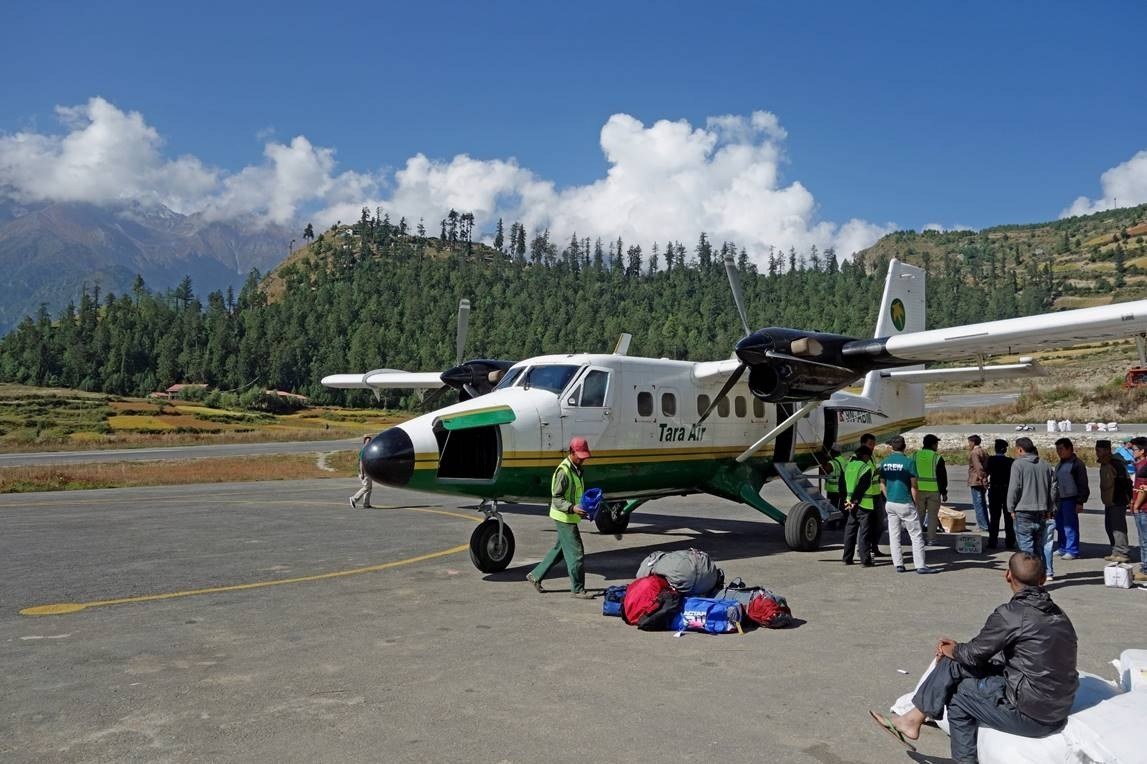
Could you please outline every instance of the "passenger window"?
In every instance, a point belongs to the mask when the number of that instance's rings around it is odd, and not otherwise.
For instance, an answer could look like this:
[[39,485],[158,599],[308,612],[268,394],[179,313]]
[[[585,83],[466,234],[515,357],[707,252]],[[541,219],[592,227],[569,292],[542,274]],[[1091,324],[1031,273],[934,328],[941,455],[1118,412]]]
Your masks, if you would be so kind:
[[697,414],[699,418],[709,407],[711,402],[710,397],[704,394],[700,394],[697,398]]
[[653,412],[653,397],[651,392],[643,391],[638,393],[637,401],[638,407],[638,415],[644,417],[652,416]]
[[730,406],[728,396],[725,396],[720,399],[717,406],[717,412],[719,417],[724,418],[728,418],[730,411]]
[[663,415],[671,417],[676,416],[676,398],[674,393],[664,393],[661,398],[661,409]]
[[745,399],[743,396],[737,395],[734,400],[734,406],[735,416],[738,418],[745,418],[747,413],[747,407]]
[[599,370],[591,370],[586,376],[583,385],[583,391],[580,405],[584,407],[604,407],[609,373]]
[[753,401],[753,414],[755,418],[760,419],[765,418],[765,409],[764,402],[754,396]]

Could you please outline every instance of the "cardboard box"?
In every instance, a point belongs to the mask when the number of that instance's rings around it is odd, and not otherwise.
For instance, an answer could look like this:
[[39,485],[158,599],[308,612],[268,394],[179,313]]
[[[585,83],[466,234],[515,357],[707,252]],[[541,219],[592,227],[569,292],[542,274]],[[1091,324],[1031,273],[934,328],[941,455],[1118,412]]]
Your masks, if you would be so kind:
[[946,506],[941,506],[939,513],[939,521],[943,530],[947,533],[961,533],[965,531],[967,518],[966,513]]
[[1132,585],[1132,566],[1128,564],[1111,563],[1104,567],[1104,582],[1106,587],[1130,589]]
[[978,554],[982,553],[982,536],[978,533],[956,533],[956,552],[963,554]]

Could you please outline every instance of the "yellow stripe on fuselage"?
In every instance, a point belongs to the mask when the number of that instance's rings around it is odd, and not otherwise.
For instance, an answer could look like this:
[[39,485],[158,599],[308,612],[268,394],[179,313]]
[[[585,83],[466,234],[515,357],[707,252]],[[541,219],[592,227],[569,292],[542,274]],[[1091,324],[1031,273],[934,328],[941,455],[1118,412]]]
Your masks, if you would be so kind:
[[[741,454],[750,444],[744,443],[739,445],[679,447],[646,447],[630,449],[593,449],[592,464],[628,464],[685,461],[712,461],[732,459]],[[502,468],[531,468],[553,466],[561,457],[565,450],[549,451],[507,451],[502,456]],[[879,439],[921,426],[924,422],[923,417],[900,422],[886,423],[878,428],[874,427],[869,430]],[[415,470],[438,470],[438,453],[420,453],[415,456]],[[809,444],[798,444],[794,450],[795,455],[819,452],[822,448],[821,443]],[[774,452],[771,444],[757,452],[756,458],[771,458]]]

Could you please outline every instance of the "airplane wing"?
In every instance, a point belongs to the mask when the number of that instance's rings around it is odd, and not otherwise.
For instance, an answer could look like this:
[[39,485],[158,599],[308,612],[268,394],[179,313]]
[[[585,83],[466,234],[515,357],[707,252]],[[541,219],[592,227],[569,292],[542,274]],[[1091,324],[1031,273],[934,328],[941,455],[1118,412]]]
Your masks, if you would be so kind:
[[327,387],[339,389],[369,389],[373,390],[392,389],[436,389],[444,386],[441,372],[409,372],[393,369],[380,369],[361,374],[336,374],[323,377],[320,383]]
[[1019,363],[951,368],[927,369],[884,370],[880,372],[881,377],[897,382],[920,383],[945,382],[978,382],[990,380],[1045,376],[1048,372],[1036,362],[1028,358],[1021,358]]
[[856,354],[879,355],[871,351],[877,343],[888,356],[905,361],[945,361],[972,357],[1033,352],[1037,350],[1103,340],[1124,339],[1147,331],[1147,299],[1130,302],[1087,308],[897,335],[881,339],[861,342],[862,352]]
[[721,361],[709,361],[696,363],[693,368],[693,378],[699,381],[719,379],[723,379],[728,377],[737,370],[740,365],[740,361],[735,357]]

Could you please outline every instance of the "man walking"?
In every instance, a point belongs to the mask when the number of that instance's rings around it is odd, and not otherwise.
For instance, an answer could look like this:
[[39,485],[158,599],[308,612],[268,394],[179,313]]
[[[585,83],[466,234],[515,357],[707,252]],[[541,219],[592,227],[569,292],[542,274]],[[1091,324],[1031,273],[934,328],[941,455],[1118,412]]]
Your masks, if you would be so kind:
[[1056,528],[1058,536],[1058,553],[1063,560],[1071,560],[1080,556],[1079,537],[1079,515],[1089,497],[1088,479],[1085,465],[1075,456],[1072,441],[1066,437],[1056,440],[1055,447],[1060,461],[1056,469],[1056,478],[1058,482],[1058,492],[1056,518]]
[[936,453],[939,438],[933,434],[926,434],[923,439],[921,448],[914,455],[917,478],[917,506],[921,522],[924,526],[928,544],[935,544],[939,525],[939,510],[941,501],[947,501],[947,474],[943,458]]
[[1112,549],[1110,554],[1104,560],[1120,563],[1130,562],[1126,515],[1132,496],[1132,483],[1127,474],[1126,466],[1120,457],[1113,454],[1111,441],[1102,439],[1095,442],[1095,452],[1100,468],[1100,488],[1101,500],[1104,506],[1105,527]]
[[1004,578],[1013,593],[1011,600],[992,611],[980,633],[965,644],[942,638],[935,649],[935,666],[919,686],[912,699],[912,708],[907,714],[889,717],[869,711],[873,719],[885,730],[911,749],[925,721],[948,715],[951,757],[957,762],[977,762],[978,728],[982,726],[1025,737],[1042,737],[1060,730],[1066,724],[1078,687],[1077,657],[1078,641],[1072,622],[1043,587],[1043,571],[1039,558],[1021,551],[1011,555]]
[[855,452],[852,460],[846,466],[845,473],[846,505],[847,521],[844,536],[843,560],[845,564],[853,565],[853,552],[857,550],[863,567],[872,567],[874,562],[871,556],[869,526],[875,507],[875,498],[880,492],[880,484],[873,468],[871,450],[862,445]]
[[1133,488],[1133,497],[1130,509],[1136,524],[1140,549],[1140,568],[1133,573],[1135,582],[1147,582],[1147,437],[1136,437],[1131,440],[1131,448],[1135,459],[1136,475]]
[[356,508],[358,500],[361,500],[364,508],[368,509],[373,508],[370,502],[372,490],[372,479],[366,473],[364,469],[363,458],[366,449],[372,439],[370,435],[364,435],[358,457],[358,474],[361,484],[359,491],[349,498],[349,503],[352,508]]
[[591,455],[586,439],[582,437],[572,437],[569,443],[568,454],[559,464],[553,474],[551,482],[551,502],[549,516],[554,520],[557,536],[554,546],[538,565],[527,575],[527,579],[539,592],[543,592],[542,581],[559,557],[564,560],[570,580],[572,596],[584,599],[593,598],[585,589],[584,562],[584,549],[578,527],[579,520],[587,515],[579,504],[585,491],[582,466]]
[[1005,528],[1005,545],[1008,550],[1016,550],[1016,543],[1012,515],[1006,511],[1006,501],[1013,459],[1006,454],[1007,448],[1006,440],[996,439],[994,443],[994,454],[988,459],[987,468],[989,479],[988,501],[989,505],[989,530],[988,549],[997,549],[1000,522],[1002,517]]
[[1017,542],[1020,550],[1038,556],[1043,555],[1047,581],[1053,580],[1053,557],[1052,553],[1055,518],[1056,472],[1045,462],[1041,461],[1031,438],[1021,437],[1015,440],[1017,455],[1012,465],[1007,498],[1007,509],[1014,521]]
[[912,550],[913,560],[917,573],[924,574],[938,572],[926,565],[923,534],[915,504],[917,489],[917,481],[914,462],[904,454],[906,440],[901,436],[895,436],[888,442],[894,452],[881,462],[878,471],[885,498],[885,508],[887,515],[891,558],[897,572],[905,573],[901,547],[901,527],[908,532]]
[[987,456],[981,445],[982,440],[979,435],[973,434],[967,438],[969,452],[968,481],[973,508],[976,518],[978,532],[984,533],[990,526],[987,501],[987,490],[989,483],[989,476],[986,468]]

